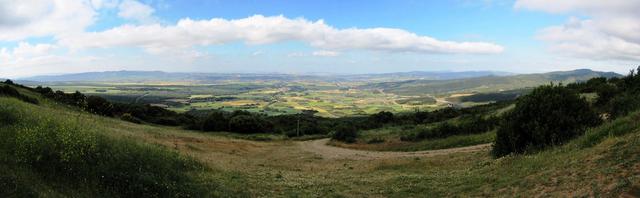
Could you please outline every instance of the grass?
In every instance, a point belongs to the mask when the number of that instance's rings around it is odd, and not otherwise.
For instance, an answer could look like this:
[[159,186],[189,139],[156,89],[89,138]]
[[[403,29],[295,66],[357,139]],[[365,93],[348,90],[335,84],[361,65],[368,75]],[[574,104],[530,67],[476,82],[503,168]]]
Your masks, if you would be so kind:
[[[3,174],[3,178],[17,178],[13,183],[24,187],[31,186],[31,181],[53,188],[51,193],[74,197],[78,193],[83,194],[131,196],[200,196],[206,194],[205,186],[200,185],[196,176],[199,172],[207,171],[207,168],[193,159],[161,147],[124,139],[117,139],[101,133],[102,129],[101,123],[86,119],[80,115],[58,116],[69,113],[53,109],[25,104],[14,99],[0,98],[0,159],[5,169],[18,171]],[[14,191],[9,188],[10,183],[3,186],[1,192],[20,193],[24,190]],[[23,192],[32,191],[39,194],[36,184],[36,189],[27,189]],[[78,188],[68,188],[75,185]]]

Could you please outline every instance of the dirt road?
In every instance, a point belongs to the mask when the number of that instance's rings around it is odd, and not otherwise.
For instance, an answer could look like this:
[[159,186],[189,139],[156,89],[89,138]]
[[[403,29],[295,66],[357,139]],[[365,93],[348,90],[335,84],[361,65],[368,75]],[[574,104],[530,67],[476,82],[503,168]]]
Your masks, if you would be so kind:
[[403,157],[425,157],[455,153],[468,152],[487,151],[491,144],[484,144],[465,147],[425,151],[407,152],[394,152],[372,151],[356,150],[337,147],[327,145],[329,138],[323,139],[299,142],[298,145],[302,150],[320,155],[325,159],[342,159],[365,160],[383,159]]

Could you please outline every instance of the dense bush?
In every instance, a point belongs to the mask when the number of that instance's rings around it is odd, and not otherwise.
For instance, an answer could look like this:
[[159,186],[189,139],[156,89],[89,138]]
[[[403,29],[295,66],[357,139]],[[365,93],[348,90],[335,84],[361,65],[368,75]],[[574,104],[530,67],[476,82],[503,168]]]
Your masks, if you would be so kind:
[[270,132],[272,128],[269,122],[265,120],[258,116],[256,116],[241,114],[243,115],[237,115],[232,117],[229,121],[229,127],[233,132],[246,133],[266,133]]
[[640,94],[627,93],[623,93],[615,96],[610,99],[605,106],[610,114],[612,120],[613,119],[624,116],[640,108]]
[[87,98],[87,107],[86,107],[89,112],[105,116],[113,116],[113,105],[105,99],[100,97],[94,96],[90,96],[88,97]]
[[121,121],[122,120],[138,124],[141,124],[142,122],[141,120],[137,118],[132,116],[131,114],[127,113],[126,113],[120,116]]
[[349,143],[351,143],[355,142],[358,134],[357,135],[357,130],[352,124],[348,123],[342,123],[335,128],[335,130],[332,135],[332,139]]
[[582,134],[588,127],[597,125],[600,121],[597,113],[592,110],[586,100],[580,97],[577,92],[561,85],[546,85],[534,89],[529,95],[519,98],[514,109],[505,115],[506,119],[497,132],[496,140],[494,144],[493,153],[496,156],[503,156],[512,153],[522,153],[541,149],[550,146],[562,144],[575,137]]
[[388,123],[393,122],[395,118],[393,113],[385,111],[381,111],[381,112],[374,114],[370,116],[371,119],[374,124],[384,124]]
[[201,130],[206,131],[227,131],[229,128],[229,120],[223,111],[213,111],[202,121],[201,126]]

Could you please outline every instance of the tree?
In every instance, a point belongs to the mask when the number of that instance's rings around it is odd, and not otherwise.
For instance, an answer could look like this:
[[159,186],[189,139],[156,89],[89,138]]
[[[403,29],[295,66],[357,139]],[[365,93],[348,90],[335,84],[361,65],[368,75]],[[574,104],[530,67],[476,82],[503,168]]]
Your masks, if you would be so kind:
[[346,123],[342,123],[337,126],[333,134],[332,138],[336,140],[345,142],[350,143],[352,143],[356,141],[357,135],[357,129],[352,125],[354,124]]
[[87,104],[87,110],[90,112],[100,115],[108,116],[112,116],[113,105],[105,99],[101,97],[97,96],[90,96],[86,98]]
[[229,130],[234,132],[245,133],[263,133],[269,131],[270,129],[269,125],[266,120],[262,119],[255,115],[240,115],[232,117],[229,121]]
[[389,123],[394,121],[394,114],[390,112],[386,111],[382,111],[375,114],[371,115],[371,118],[374,123],[379,124],[384,124]]
[[222,111],[212,111],[203,121],[201,127],[203,131],[227,131],[228,129],[229,124],[229,120]]
[[493,154],[498,157],[513,153],[523,153],[542,149],[548,146],[558,145],[562,144],[575,137],[584,133],[587,128],[598,124],[600,120],[597,114],[590,107],[587,101],[579,96],[576,92],[561,85],[547,85],[536,88],[530,94],[520,98],[516,103],[516,107],[505,116],[505,120],[498,131],[493,150]]

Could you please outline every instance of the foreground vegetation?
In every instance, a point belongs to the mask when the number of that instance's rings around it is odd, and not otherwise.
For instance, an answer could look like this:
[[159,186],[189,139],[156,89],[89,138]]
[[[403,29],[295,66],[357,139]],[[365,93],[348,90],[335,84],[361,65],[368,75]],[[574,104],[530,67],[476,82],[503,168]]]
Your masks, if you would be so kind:
[[[102,124],[68,112],[24,104],[14,99],[0,98],[0,149],[0,159],[3,172],[0,176],[0,187],[2,194],[18,196],[35,195],[42,191],[47,191],[52,187],[50,194],[73,195],[77,193],[86,193],[107,196],[172,196],[176,197],[204,195],[205,187],[197,183],[197,173],[207,170],[201,164],[192,159],[160,147],[122,139],[115,139],[103,133]],[[55,184],[50,186],[45,184]]]

